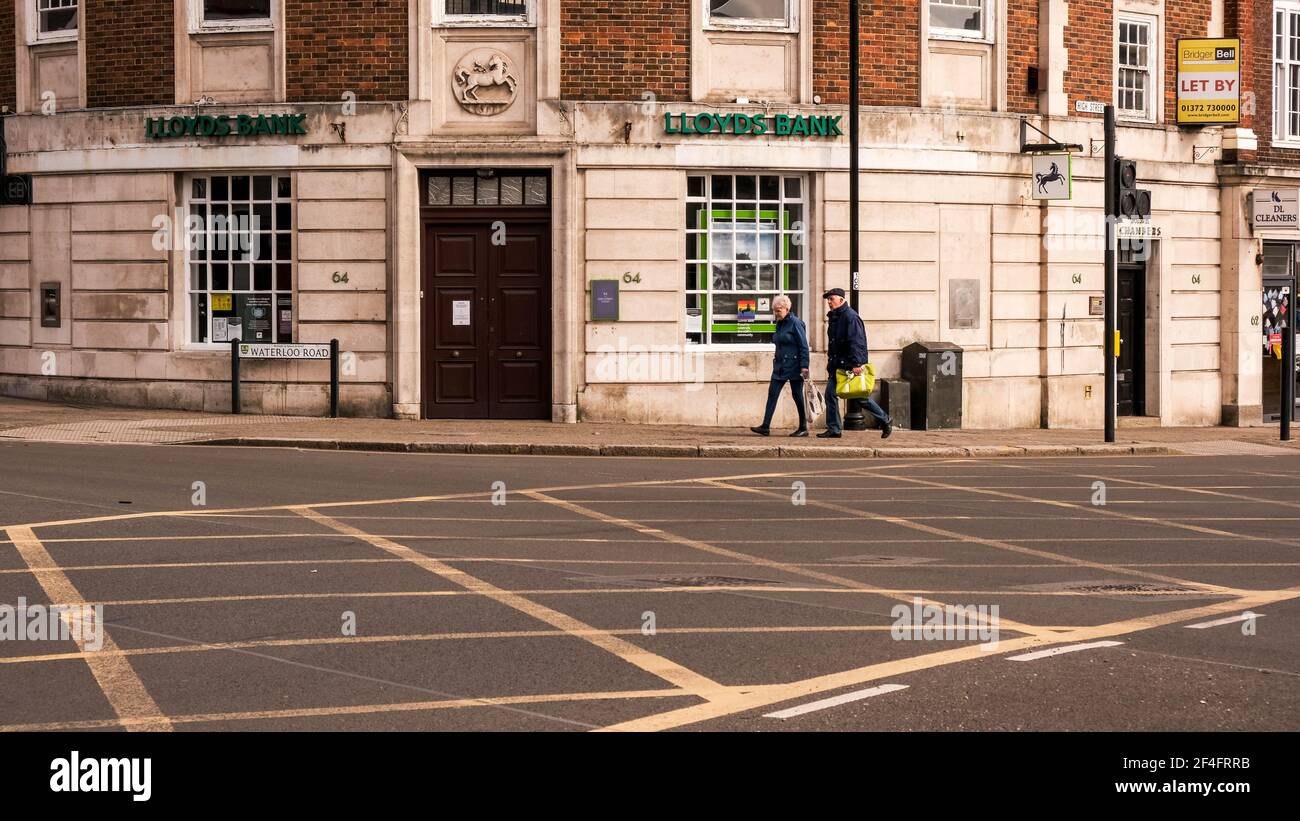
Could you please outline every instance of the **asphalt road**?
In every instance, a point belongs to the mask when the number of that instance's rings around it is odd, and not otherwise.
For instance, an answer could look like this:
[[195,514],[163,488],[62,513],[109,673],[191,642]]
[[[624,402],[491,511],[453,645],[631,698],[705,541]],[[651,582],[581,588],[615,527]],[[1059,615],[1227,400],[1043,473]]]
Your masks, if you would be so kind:
[[[411,455],[231,448],[0,443],[0,605],[102,605],[103,646],[67,639],[0,639],[0,729],[262,730],[1297,730],[1300,724],[1300,456],[801,461]],[[972,607],[949,633],[901,623],[901,611],[927,605]]]

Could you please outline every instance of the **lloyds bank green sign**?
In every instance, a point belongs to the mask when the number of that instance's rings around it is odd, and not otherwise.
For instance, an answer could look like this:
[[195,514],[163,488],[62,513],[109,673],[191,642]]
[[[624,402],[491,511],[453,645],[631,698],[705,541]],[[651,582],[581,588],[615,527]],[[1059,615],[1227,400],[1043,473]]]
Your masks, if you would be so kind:
[[665,132],[669,134],[727,134],[741,136],[814,137],[835,137],[844,136],[841,127],[842,116],[777,114],[773,115],[757,114],[701,112],[697,113],[670,113],[665,114]]
[[300,136],[308,133],[305,127],[306,114],[267,115],[238,114],[234,115],[207,115],[146,118],[146,131],[148,139],[161,139],[195,137],[208,138],[269,136]]

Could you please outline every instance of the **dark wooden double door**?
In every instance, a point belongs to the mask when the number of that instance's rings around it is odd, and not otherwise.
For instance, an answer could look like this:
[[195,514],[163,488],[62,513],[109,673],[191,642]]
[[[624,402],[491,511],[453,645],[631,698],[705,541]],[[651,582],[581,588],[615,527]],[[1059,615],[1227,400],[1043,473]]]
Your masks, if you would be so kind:
[[512,215],[477,215],[473,221],[425,221],[423,235],[423,414],[425,418],[549,419],[551,415],[551,250],[549,221],[542,219],[531,220]]

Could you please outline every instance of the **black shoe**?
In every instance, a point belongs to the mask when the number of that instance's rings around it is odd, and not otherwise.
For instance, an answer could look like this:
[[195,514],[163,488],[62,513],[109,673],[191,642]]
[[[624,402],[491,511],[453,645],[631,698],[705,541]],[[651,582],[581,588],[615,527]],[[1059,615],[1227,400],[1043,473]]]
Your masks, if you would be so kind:
[[830,439],[837,438],[841,438],[842,434],[838,432],[833,432],[828,430],[821,433],[817,434],[817,438]]
[[890,437],[893,431],[893,421],[891,416],[884,421],[882,428],[882,439],[886,439]]
[[749,428],[752,432],[762,436],[770,436],[770,429],[766,427],[757,426]]
[[809,434],[806,428],[801,428],[788,435],[791,437],[795,437],[806,438]]

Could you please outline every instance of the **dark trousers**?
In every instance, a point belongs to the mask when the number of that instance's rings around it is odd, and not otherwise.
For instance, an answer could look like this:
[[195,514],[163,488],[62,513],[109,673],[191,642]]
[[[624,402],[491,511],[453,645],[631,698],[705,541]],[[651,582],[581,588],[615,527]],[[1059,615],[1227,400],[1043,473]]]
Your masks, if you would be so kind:
[[[833,433],[842,433],[842,423],[839,404],[839,399],[836,394],[836,378],[833,372],[828,375],[826,393],[826,418],[827,430]],[[883,426],[888,416],[873,399],[868,398],[860,401],[863,409],[877,420]]]
[[799,415],[799,429],[805,429],[807,425],[807,420],[804,396],[804,381],[802,376],[795,376],[788,379],[778,378],[774,376],[770,383],[768,400],[762,427],[769,428],[771,424],[781,392],[785,384],[789,382]]

